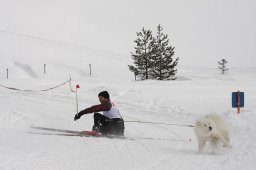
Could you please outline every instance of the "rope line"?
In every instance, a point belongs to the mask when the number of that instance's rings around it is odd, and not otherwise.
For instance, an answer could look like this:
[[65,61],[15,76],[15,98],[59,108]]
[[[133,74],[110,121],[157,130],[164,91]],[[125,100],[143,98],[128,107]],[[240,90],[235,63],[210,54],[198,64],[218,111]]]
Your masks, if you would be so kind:
[[[71,77],[70,79],[60,84],[53,87],[47,88],[48,89],[38,90],[24,90],[12,87],[8,87],[0,84],[0,87],[6,88],[6,89],[19,91],[30,92],[43,92],[41,91],[45,92],[43,91],[48,91],[59,87],[65,85],[66,83],[70,83],[71,85]],[[70,90],[72,91],[71,87]]]
[[181,124],[172,124],[168,123],[154,122],[138,121],[124,121],[127,122],[141,123],[153,124],[157,124],[170,125],[181,126],[194,127],[193,125]]

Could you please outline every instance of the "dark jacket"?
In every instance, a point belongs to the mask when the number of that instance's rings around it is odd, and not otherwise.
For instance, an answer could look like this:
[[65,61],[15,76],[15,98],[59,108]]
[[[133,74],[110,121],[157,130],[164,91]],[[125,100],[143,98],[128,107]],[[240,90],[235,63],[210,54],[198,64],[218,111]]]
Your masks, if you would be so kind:
[[110,110],[112,106],[110,102],[111,101],[107,101],[107,102],[99,104],[100,105],[95,105],[90,107],[83,110],[78,113],[79,117],[80,117],[85,114],[98,112],[103,111],[108,111]]

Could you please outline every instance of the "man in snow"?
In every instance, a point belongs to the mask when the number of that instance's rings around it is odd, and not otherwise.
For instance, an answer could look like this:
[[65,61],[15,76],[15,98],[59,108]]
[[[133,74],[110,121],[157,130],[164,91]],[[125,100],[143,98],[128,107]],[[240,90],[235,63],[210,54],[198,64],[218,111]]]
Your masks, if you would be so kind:
[[[92,130],[97,131],[103,134],[103,135],[108,134],[122,136],[124,135],[124,122],[116,105],[110,101],[110,97],[108,92],[107,91],[103,91],[98,94],[98,97],[101,104],[92,106],[81,111],[75,115],[74,119],[75,121],[81,117],[82,115],[90,113],[94,113],[94,125],[92,129]],[[97,113],[101,111],[103,111],[103,115],[99,113]]]

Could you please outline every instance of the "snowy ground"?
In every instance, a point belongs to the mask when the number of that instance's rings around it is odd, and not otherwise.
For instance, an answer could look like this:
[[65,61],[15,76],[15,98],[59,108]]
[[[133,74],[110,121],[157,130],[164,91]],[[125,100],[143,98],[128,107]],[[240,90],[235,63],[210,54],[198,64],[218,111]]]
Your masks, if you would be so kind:
[[[120,72],[113,77],[101,77],[99,71],[97,76],[89,76],[72,79],[72,87],[79,83],[81,87],[78,92],[79,104],[79,110],[98,103],[97,94],[103,90],[108,90],[113,100],[118,104],[124,119],[128,121],[132,120],[193,125],[196,119],[205,114],[214,112],[223,115],[230,124],[232,150],[222,149],[215,155],[207,147],[203,154],[197,154],[197,142],[192,128],[173,125],[166,125],[146,124],[126,122],[125,136],[129,139],[119,139],[76,137],[58,135],[54,132],[35,129],[30,126],[79,131],[91,129],[93,122],[92,115],[86,115],[76,122],[72,121],[76,111],[75,94],[70,91],[68,84],[46,92],[28,92],[11,90],[1,87],[0,92],[1,99],[0,110],[0,125],[1,129],[0,136],[0,169],[135,169],[177,169],[181,170],[196,169],[246,169],[253,169],[256,161],[255,105],[256,93],[255,80],[256,72],[252,69],[236,69],[225,76],[221,76],[215,69],[209,68],[183,67],[180,72],[177,81],[145,81],[135,82],[131,79],[123,77]],[[1,79],[1,85],[22,89],[39,90],[55,86],[69,79],[51,77],[46,75],[35,79]],[[231,92],[238,90],[245,91],[245,107],[241,111],[240,115],[236,115],[236,110],[231,108]]]

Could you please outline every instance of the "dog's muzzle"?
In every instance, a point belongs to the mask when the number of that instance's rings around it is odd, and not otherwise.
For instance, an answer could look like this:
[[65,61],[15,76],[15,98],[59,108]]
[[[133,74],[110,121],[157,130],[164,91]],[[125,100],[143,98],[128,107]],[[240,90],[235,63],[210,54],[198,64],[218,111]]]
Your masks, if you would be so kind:
[[210,125],[209,127],[209,131],[212,131],[212,127]]

